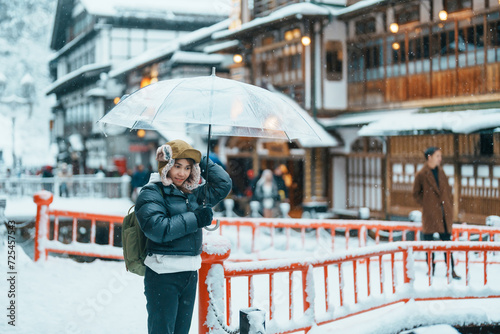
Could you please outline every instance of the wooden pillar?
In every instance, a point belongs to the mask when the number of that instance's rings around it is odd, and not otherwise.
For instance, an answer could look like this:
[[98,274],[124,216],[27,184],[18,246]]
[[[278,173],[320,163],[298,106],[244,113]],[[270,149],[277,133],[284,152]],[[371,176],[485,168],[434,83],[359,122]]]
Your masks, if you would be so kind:
[[453,148],[454,170],[454,174],[453,197],[453,216],[454,222],[459,221],[460,198],[461,186],[461,165],[459,161],[460,154],[459,149],[460,151],[459,140],[459,134],[453,134]]
[[321,148],[314,148],[314,159],[312,163],[314,164],[313,173],[314,185],[313,194],[316,198],[321,200],[325,200],[326,196],[325,190],[326,186],[325,169],[324,156],[323,152]]
[[393,137],[387,137],[386,146],[387,152],[386,150],[385,169],[385,185],[384,189],[385,199],[385,216],[388,217],[391,209],[391,188],[392,176],[391,153],[391,138]]
[[308,148],[307,148],[305,153],[304,168],[304,202],[311,202],[312,198],[312,180],[311,176],[312,170],[312,149]]
[[254,148],[252,152],[252,168],[254,172],[255,177],[258,177],[260,169],[260,161],[258,153],[258,145],[260,145],[259,139],[256,139],[254,143]]

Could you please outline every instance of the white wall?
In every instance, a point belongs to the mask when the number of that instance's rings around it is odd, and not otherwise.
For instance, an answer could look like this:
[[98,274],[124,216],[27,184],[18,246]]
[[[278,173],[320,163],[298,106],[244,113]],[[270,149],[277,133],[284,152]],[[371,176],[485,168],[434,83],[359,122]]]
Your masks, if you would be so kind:
[[[331,81],[324,78],[323,83],[323,93],[324,95],[322,99],[323,103],[321,103],[325,109],[343,110],[347,109],[347,51],[345,43],[346,39],[346,28],[344,23],[336,21],[332,21],[324,30],[324,35],[323,39],[325,43],[328,41],[339,41],[343,42],[343,70],[342,79],[339,81]],[[323,45],[323,53],[326,51]],[[323,70],[324,72],[324,65]]]
[[333,208],[345,208],[347,199],[346,196],[347,183],[346,182],[346,158],[342,156],[334,156],[332,159],[332,178],[333,186],[332,188]]

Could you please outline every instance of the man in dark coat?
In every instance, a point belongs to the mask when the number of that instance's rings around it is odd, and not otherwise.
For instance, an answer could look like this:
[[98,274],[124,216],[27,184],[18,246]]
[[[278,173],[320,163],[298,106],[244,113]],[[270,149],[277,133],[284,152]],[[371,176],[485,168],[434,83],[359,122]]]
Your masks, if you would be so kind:
[[[433,234],[438,232],[440,240],[447,241],[451,240],[452,227],[453,221],[453,198],[451,188],[448,182],[448,179],[440,165],[442,160],[442,154],[441,149],[434,147],[429,147],[424,153],[426,160],[424,167],[416,174],[413,189],[413,196],[417,203],[422,206],[422,226],[423,240],[434,240]],[[461,279],[454,271],[453,255],[451,256],[452,277],[455,279]],[[432,274],[435,272],[434,253],[432,255]],[[447,260],[446,254],[445,259]]]

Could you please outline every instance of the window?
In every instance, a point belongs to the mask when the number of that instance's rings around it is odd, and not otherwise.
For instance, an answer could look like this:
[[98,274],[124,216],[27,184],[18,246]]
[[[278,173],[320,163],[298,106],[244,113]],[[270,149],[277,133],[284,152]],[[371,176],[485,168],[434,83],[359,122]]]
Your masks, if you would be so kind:
[[382,66],[382,64],[380,54],[380,47],[378,46],[370,46],[372,47],[367,47],[365,50],[366,54],[365,55],[365,68],[369,69],[372,68],[376,68]]
[[270,45],[274,43],[274,36],[267,36],[262,38],[262,46]]
[[485,134],[480,134],[480,154],[482,155],[489,156],[493,155],[494,151],[493,134],[489,133],[483,133]]
[[296,54],[291,56],[291,62],[290,60],[291,67],[290,65],[291,70],[297,70],[301,69],[301,56],[300,54]]
[[376,23],[375,18],[371,18],[366,20],[361,21],[357,21],[355,25],[356,33],[358,35],[360,35],[372,33],[376,32]]
[[326,76],[327,80],[342,80],[342,75],[343,55],[342,46],[341,42],[337,41],[328,41],[326,44]]
[[421,21],[420,20],[420,11],[419,4],[416,4],[412,5],[404,5],[406,6],[400,8],[395,11],[395,17],[396,21],[399,25],[403,25],[408,23]]
[[467,9],[472,9],[472,0],[444,0],[444,7],[447,12],[450,13],[461,11]]

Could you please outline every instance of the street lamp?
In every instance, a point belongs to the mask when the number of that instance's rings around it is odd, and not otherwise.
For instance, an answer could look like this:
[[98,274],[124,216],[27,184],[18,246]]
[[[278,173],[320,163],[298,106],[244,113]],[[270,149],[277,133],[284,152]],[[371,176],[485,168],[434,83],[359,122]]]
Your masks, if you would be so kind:
[[19,84],[19,95],[15,94],[11,94],[8,96],[4,96],[7,86],[7,79],[5,75],[0,72],[0,105],[7,105],[12,122],[12,146],[13,168],[14,171],[17,166],[17,160],[15,150],[15,126],[17,114],[17,106],[29,106],[29,118],[32,113],[32,109],[36,93],[35,91],[34,78],[28,73],[23,76]]

